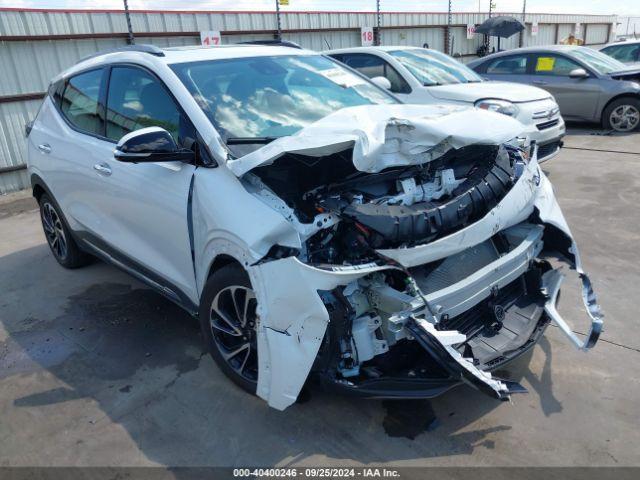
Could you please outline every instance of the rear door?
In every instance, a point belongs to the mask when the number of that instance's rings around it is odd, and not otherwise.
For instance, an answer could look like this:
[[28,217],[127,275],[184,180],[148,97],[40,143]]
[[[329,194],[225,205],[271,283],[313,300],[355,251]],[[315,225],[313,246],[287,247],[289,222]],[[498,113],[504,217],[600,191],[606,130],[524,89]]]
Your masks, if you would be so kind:
[[180,162],[146,163],[135,164],[116,161],[113,156],[113,147],[125,134],[148,126],[158,126],[168,130],[181,148],[195,148],[196,135],[194,127],[160,79],[147,70],[133,65],[113,65],[110,69],[106,102],[106,137],[113,142],[111,151],[101,159],[93,174],[101,179],[104,198],[101,208],[105,214],[105,220],[100,227],[99,236],[116,255],[124,255],[143,275],[167,288],[179,297],[197,299],[191,249],[188,207],[191,183],[195,166]]
[[103,215],[98,198],[100,195],[102,182],[93,169],[93,165],[99,162],[113,151],[113,144],[104,137],[104,122],[101,95],[106,79],[106,68],[95,68],[75,74],[56,85],[43,106],[29,138],[34,150],[34,172],[41,175],[63,212],[72,229],[78,233],[87,232],[94,233],[99,230]]
[[[599,79],[591,72],[582,65],[564,55],[552,53],[538,53],[533,56],[529,69],[533,79],[532,84],[548,91],[554,96],[560,108],[563,117],[584,120],[591,120],[595,118],[596,110],[602,90]],[[587,78],[570,78],[570,71],[581,68],[585,69],[591,75]]]
[[517,55],[502,56],[498,57],[483,64],[477,71],[485,78],[498,81],[503,81],[530,84],[532,80],[528,72],[528,66],[530,55],[526,54],[515,54]]

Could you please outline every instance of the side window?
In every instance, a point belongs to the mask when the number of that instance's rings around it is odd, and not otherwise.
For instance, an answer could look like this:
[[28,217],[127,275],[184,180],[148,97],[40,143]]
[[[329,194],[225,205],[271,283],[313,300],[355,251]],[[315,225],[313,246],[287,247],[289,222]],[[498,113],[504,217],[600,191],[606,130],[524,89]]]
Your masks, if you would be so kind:
[[374,55],[362,54],[343,54],[338,60],[355,69],[369,78],[373,78],[379,76],[387,78],[391,82],[391,87],[390,91],[394,93],[410,93],[411,89],[408,84],[393,67],[384,60]]
[[106,136],[111,139],[117,141],[128,133],[145,127],[156,126],[166,129],[179,143],[180,133],[181,113],[174,101],[159,80],[147,72],[139,68],[122,66],[124,67],[114,67],[111,71],[107,100],[106,123]]
[[534,73],[537,75],[564,76],[568,76],[571,71],[578,68],[582,68],[580,65],[565,57],[549,55],[540,55],[535,58],[534,69]]
[[70,123],[78,129],[91,134],[97,134],[102,135],[103,129],[103,123],[98,111],[100,88],[103,71],[102,69],[98,69],[76,75],[70,78],[67,82],[59,104],[63,114]]
[[510,56],[508,57],[501,57],[489,63],[486,68],[486,73],[491,74],[526,74],[527,64],[527,56]]
[[611,47],[603,49],[603,52],[612,57],[620,61],[625,62],[635,62],[638,58],[638,54],[640,50],[640,45],[621,45],[617,46]]

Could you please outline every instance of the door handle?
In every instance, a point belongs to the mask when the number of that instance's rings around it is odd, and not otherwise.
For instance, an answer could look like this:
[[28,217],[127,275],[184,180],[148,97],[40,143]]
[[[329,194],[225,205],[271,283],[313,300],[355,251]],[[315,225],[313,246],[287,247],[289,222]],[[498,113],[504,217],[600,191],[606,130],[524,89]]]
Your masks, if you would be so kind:
[[41,144],[37,147],[41,152],[45,154],[49,154],[51,151],[51,147],[50,145],[45,143],[46,144]]
[[98,173],[104,176],[109,176],[113,173],[110,167],[107,163],[101,163],[99,164],[95,164],[93,167]]
[[547,82],[539,80],[534,80],[532,83],[536,85],[547,85]]

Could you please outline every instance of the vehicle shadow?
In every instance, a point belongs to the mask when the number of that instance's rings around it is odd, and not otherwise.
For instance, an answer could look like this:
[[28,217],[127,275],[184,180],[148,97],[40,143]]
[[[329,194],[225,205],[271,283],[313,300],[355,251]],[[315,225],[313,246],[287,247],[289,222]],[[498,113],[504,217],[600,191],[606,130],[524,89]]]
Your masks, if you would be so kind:
[[587,135],[621,137],[637,135],[638,131],[632,132],[617,132],[613,130],[609,130],[605,129],[600,125],[596,123],[591,123],[568,121],[566,123],[566,135],[571,136],[578,135],[582,136]]
[[[91,279],[92,269],[103,271],[97,284],[89,284],[74,294],[41,300],[52,303],[52,315],[32,315],[33,308],[18,295],[17,300],[0,302],[0,319],[9,336],[1,343],[0,392],[17,375],[35,377],[29,388],[4,401],[11,409],[1,413],[17,418],[45,418],[42,424],[27,427],[48,432],[45,442],[65,442],[66,436],[46,431],[46,417],[59,406],[87,398],[105,414],[89,426],[70,418],[68,428],[77,428],[85,436],[113,445],[117,439],[107,426],[115,423],[122,427],[149,461],[168,466],[320,465],[335,462],[374,464],[384,462],[435,458],[469,454],[478,448],[493,449],[498,435],[511,429],[509,423],[488,425],[479,421],[502,404],[463,385],[432,401],[388,402],[347,398],[312,389],[309,400],[281,412],[268,408],[264,401],[246,394],[225,378],[203,349],[198,323],[170,301],[133,281],[129,282],[115,270],[96,262],[82,274]],[[10,280],[35,289],[47,289],[47,282],[71,283],[79,272],[63,270],[46,253],[46,245],[42,245],[0,257],[1,287]],[[546,415],[563,408],[552,392],[550,344],[544,339],[540,346],[547,357],[541,377],[529,372],[530,352],[497,374],[520,382],[524,377],[539,396]],[[38,380],[44,370],[55,377],[55,387],[42,388]],[[116,463],[122,456],[112,449],[98,460],[103,464]],[[86,408],[87,402],[78,402],[78,409]]]

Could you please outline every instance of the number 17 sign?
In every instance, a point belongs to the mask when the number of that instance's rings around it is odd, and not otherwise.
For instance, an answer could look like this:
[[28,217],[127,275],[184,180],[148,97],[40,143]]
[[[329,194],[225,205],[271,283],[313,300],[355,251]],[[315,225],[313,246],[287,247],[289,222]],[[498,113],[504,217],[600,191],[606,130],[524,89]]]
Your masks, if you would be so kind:
[[221,35],[219,31],[201,31],[200,34],[201,41],[201,45],[206,46],[216,46],[221,44]]
[[361,27],[361,45],[364,46],[372,46],[374,42],[374,34],[373,27]]

